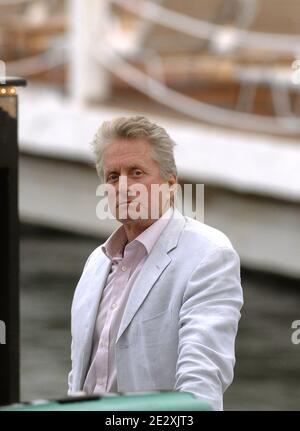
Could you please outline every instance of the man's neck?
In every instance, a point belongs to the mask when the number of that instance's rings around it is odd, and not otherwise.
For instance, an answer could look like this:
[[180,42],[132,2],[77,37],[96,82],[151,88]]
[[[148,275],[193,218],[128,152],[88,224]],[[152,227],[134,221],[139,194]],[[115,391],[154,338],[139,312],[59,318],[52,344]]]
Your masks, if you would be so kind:
[[[158,219],[145,219],[143,220],[132,220],[134,221],[128,220],[125,224],[124,222],[124,227],[125,231],[128,241],[129,242],[133,241],[136,238],[145,230],[158,220]],[[162,213],[159,218],[163,216],[163,215],[168,209],[167,207]]]
[[124,225],[125,232],[127,237],[128,241],[129,242],[133,241],[136,238],[145,230],[157,220],[155,219],[149,219],[145,220],[139,220],[129,221],[126,223]]

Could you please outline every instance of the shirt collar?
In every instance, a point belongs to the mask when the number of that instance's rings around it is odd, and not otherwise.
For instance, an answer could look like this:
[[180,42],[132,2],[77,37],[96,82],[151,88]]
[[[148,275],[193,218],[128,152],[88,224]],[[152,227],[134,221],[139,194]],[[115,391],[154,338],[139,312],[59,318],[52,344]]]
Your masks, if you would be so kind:
[[[136,241],[144,246],[148,254],[150,254],[151,250],[170,220],[174,212],[173,207],[170,207],[160,218],[153,223],[132,241],[133,244]],[[115,259],[121,259],[123,254],[124,249],[128,242],[125,230],[123,225],[114,231],[101,248],[105,255],[112,260]]]
[[146,249],[149,255],[151,251],[155,243],[156,243],[162,232],[167,225],[173,213],[173,207],[170,207],[160,218],[153,223],[138,236],[135,240],[138,241],[143,244]]

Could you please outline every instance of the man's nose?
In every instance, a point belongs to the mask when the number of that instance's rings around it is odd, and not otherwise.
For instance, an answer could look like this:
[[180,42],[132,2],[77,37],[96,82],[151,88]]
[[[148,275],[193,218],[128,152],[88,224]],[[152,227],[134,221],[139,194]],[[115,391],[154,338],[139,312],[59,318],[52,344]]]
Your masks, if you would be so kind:
[[117,191],[117,195],[118,195],[120,200],[123,201],[127,201],[129,196],[129,194],[128,196],[130,186],[133,182],[131,178],[130,180],[126,175],[121,174],[119,178],[119,181]]
[[123,187],[127,186],[127,192],[131,186],[135,184],[136,184],[136,180],[133,178],[132,178],[125,173],[121,173],[119,180],[119,184],[121,181],[121,183],[123,186]]

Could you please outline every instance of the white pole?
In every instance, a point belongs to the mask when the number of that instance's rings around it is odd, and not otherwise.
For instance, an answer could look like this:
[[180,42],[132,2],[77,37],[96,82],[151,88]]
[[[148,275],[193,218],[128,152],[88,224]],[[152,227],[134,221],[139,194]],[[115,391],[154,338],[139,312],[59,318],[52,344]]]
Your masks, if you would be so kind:
[[99,46],[101,43],[101,27],[105,27],[105,20],[109,20],[108,3],[106,0],[68,0],[69,35],[70,41],[70,57],[68,73],[68,86],[71,97],[75,103],[81,105],[93,101],[103,101],[108,98],[110,91],[110,81],[108,73],[91,54],[92,31],[95,21],[98,23],[98,28],[100,36],[99,40],[93,42]]

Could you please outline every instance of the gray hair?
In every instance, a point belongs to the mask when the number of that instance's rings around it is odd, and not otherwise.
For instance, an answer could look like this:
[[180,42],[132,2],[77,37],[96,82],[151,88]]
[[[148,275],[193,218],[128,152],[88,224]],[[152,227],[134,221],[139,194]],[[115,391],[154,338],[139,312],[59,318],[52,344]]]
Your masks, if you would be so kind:
[[159,166],[161,175],[164,180],[168,179],[169,175],[174,174],[177,178],[177,170],[173,152],[173,149],[176,144],[169,136],[165,129],[151,122],[144,116],[133,116],[129,117],[119,117],[109,121],[104,121],[98,130],[91,144],[96,158],[96,170],[102,182],[104,182],[103,161],[103,154],[104,150],[109,144],[118,139],[124,139],[131,140],[142,139],[146,141],[152,146],[153,152],[153,160],[157,162]]

